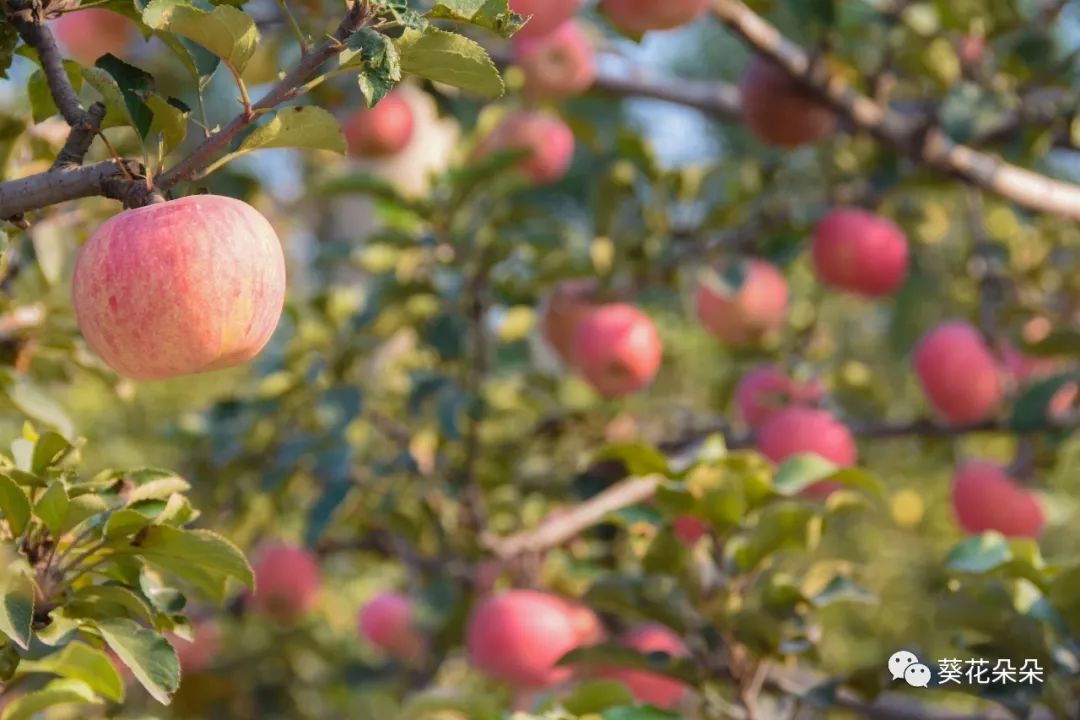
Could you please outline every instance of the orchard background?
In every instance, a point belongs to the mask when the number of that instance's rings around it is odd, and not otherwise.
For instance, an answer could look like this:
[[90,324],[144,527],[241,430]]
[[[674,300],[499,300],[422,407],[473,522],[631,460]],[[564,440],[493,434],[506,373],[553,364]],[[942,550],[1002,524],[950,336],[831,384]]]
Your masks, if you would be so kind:
[[[8,449],[0,461],[0,718],[602,718],[1074,718],[1080,710],[1080,560],[1076,553],[1080,323],[1080,119],[1076,84],[1080,13],[1066,0],[429,0],[348,1],[4,0],[0,34],[0,274],[0,432]],[[970,675],[945,683],[944,659],[1041,667],[1038,681]],[[904,649],[933,671],[926,688],[895,678],[888,659]]]

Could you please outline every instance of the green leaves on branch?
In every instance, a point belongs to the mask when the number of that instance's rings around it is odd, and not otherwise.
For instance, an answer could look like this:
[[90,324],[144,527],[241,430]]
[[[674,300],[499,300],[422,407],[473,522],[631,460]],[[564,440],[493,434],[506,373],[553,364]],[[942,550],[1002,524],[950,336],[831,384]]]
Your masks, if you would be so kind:
[[343,69],[355,67],[360,68],[359,83],[360,89],[369,107],[373,106],[392,89],[402,78],[400,56],[397,48],[388,37],[369,28],[365,28],[350,36],[346,41],[347,50],[340,55],[340,65]]
[[494,64],[482,46],[467,37],[432,27],[422,32],[408,29],[394,42],[400,55],[402,71],[427,79],[451,85],[486,98],[498,98],[505,92],[502,78]]
[[471,24],[495,33],[507,39],[522,28],[525,22],[525,17],[511,11],[506,0],[437,0],[428,14],[428,18],[452,20]]
[[209,174],[232,160],[255,150],[277,148],[293,148],[327,150],[341,154],[347,152],[347,145],[338,121],[327,111],[315,106],[294,106],[280,109],[264,124],[257,127],[242,140],[236,150],[224,156],[206,169],[205,174]]
[[197,43],[227,64],[238,74],[242,72],[253,54],[259,42],[259,35],[253,18],[237,8],[227,5],[219,5],[210,10],[202,9],[182,0],[152,0],[144,9],[142,15],[143,22],[152,29],[170,32]]

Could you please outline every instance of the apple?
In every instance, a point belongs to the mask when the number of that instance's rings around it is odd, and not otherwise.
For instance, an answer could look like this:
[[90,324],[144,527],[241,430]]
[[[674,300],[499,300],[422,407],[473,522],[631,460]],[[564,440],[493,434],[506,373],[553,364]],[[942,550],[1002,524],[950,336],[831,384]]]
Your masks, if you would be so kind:
[[[746,346],[756,344],[767,334],[777,330],[783,325],[787,311],[789,295],[787,281],[777,267],[766,261],[758,259],[743,260],[734,268],[708,269],[701,274],[695,299],[696,313],[703,326],[722,342],[734,346]],[[733,282],[727,277],[732,269],[739,275],[741,282]]]
[[519,14],[526,16],[530,16],[528,21],[514,37],[518,38],[532,38],[539,37],[549,34],[572,17],[580,9],[580,0],[510,0],[510,9]]
[[655,0],[601,0],[600,8],[615,26],[628,33],[639,34],[655,30],[668,30],[688,24],[696,20],[706,12],[710,0],[666,0],[659,2]]
[[285,263],[281,245],[270,223],[250,205],[236,199],[212,195],[197,195],[121,212],[99,227],[80,250],[75,265],[72,294],[77,322],[89,346],[116,372],[137,380],[157,380],[237,366],[253,358],[268,343],[282,312],[286,283]]
[[687,546],[692,546],[708,534],[709,528],[708,524],[704,520],[688,515],[684,515],[675,518],[672,522],[672,529],[677,538]]
[[582,318],[575,331],[572,354],[575,366],[586,380],[602,395],[609,398],[623,396],[641,390],[649,385],[660,368],[662,357],[662,344],[656,327],[648,315],[630,304],[614,303],[597,307]]
[[190,674],[201,672],[210,666],[219,654],[221,643],[221,634],[217,623],[211,619],[194,621],[192,629],[193,639],[189,641],[174,635],[169,638],[176,652],[183,673]]
[[812,246],[812,257],[818,278],[824,283],[857,294],[872,297],[890,295],[900,288],[906,277],[908,269],[908,241],[903,231],[888,219],[858,208],[843,208],[830,211],[816,226]]
[[957,54],[962,64],[967,67],[972,68],[976,68],[983,64],[987,54],[987,41],[985,36],[971,33],[961,37],[957,43]]
[[593,279],[573,279],[560,282],[541,303],[540,314],[540,330],[545,341],[565,364],[571,364],[573,360],[573,341],[578,325],[596,306],[597,282]]
[[555,114],[541,110],[521,110],[509,114],[477,148],[477,156],[482,157],[501,151],[524,151],[528,153],[520,162],[519,169],[526,178],[539,185],[549,185],[557,182],[565,176],[569,169],[573,159],[575,144],[573,133],[567,124]]
[[833,133],[836,127],[836,117],[832,109],[772,62],[756,54],[750,60],[740,83],[743,119],[749,129],[765,143],[785,148],[792,148],[815,142]]
[[949,321],[938,326],[923,337],[914,353],[914,367],[929,402],[942,417],[952,423],[974,423],[990,417],[1002,398],[1003,390],[998,363],[980,333],[967,322]]
[[577,644],[582,647],[592,646],[603,642],[607,635],[607,631],[598,615],[590,608],[579,602],[570,600],[564,600],[567,614],[575,633]]
[[735,390],[735,405],[744,422],[751,428],[757,428],[784,407],[791,405],[813,405],[820,401],[823,395],[822,387],[817,380],[801,382],[789,377],[778,365],[766,364],[755,367],[739,380]]
[[972,460],[961,464],[955,473],[952,490],[952,502],[958,524],[968,533],[975,534],[990,530],[997,531],[1008,537],[1036,537],[1041,533],[1045,523],[1043,508],[1035,495],[1020,486],[999,466],[991,462]]
[[[777,465],[798,454],[813,453],[841,467],[853,466],[857,460],[857,449],[850,430],[825,410],[798,406],[790,406],[777,412],[760,427],[755,436],[757,449]],[[803,494],[809,497],[820,498],[828,495],[840,487],[835,483],[823,481],[811,485],[804,489]]]
[[107,54],[120,55],[126,50],[137,36],[137,28],[133,21],[123,15],[100,8],[88,8],[65,13],[53,21],[49,25],[58,41],[71,57],[85,65],[91,65],[100,57]]
[[252,602],[256,611],[279,622],[294,623],[313,609],[318,601],[322,583],[321,573],[316,557],[307,549],[287,544],[273,544],[262,549],[254,566],[256,586]]
[[550,34],[540,37],[517,40],[513,43],[514,61],[523,71],[525,79],[525,92],[530,98],[557,100],[580,95],[591,87],[596,77],[596,60],[592,43],[580,25],[573,21],[568,21]]
[[408,146],[414,135],[415,122],[413,109],[400,92],[391,92],[381,99],[374,107],[362,109],[350,115],[341,126],[348,145],[349,154],[355,157],[383,157],[398,154]]
[[582,644],[583,626],[580,617],[576,620],[566,601],[556,596],[534,590],[510,590],[481,601],[471,614],[466,633],[466,645],[471,664],[486,675],[519,688],[545,688],[567,680],[572,674],[571,669],[555,665],[566,653]]
[[[679,681],[656,673],[643,670],[618,668],[602,671],[601,676],[622,682],[631,692],[637,701],[666,710],[672,710],[678,707],[686,691],[686,685]],[[662,652],[677,658],[685,657],[690,653],[682,640],[666,627],[656,624],[650,624],[631,629],[620,639],[623,644],[644,654],[658,653]]]
[[375,597],[362,607],[357,618],[359,634],[373,645],[389,655],[404,660],[416,659],[423,653],[425,644],[423,636],[418,630],[412,601],[408,596],[394,592],[384,592]]

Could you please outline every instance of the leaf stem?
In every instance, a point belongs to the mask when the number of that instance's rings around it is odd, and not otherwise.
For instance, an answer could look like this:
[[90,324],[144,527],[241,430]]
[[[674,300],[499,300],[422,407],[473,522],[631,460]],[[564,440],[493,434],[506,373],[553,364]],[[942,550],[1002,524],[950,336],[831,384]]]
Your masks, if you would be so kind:
[[306,56],[310,49],[305,35],[298,23],[288,4],[288,0],[277,0],[278,4],[285,15],[289,25],[299,44],[302,56]]

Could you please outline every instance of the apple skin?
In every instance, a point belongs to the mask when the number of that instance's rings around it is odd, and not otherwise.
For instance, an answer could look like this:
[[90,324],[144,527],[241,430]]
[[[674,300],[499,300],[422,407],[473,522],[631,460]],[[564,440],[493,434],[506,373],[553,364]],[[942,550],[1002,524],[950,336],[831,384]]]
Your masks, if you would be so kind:
[[[777,412],[758,429],[755,437],[757,450],[778,465],[797,454],[814,453],[840,467],[851,466],[857,463],[857,448],[850,430],[825,410],[796,406],[790,406]],[[824,498],[840,487],[837,483],[823,481],[812,484],[803,490],[803,495],[813,498]]]
[[137,35],[136,25],[129,19],[117,13],[100,8],[88,8],[63,14],[49,24],[57,40],[70,56],[84,65],[92,65],[97,59],[106,54],[121,55],[131,44]]
[[471,664],[485,674],[519,688],[539,689],[552,686],[571,678],[571,668],[556,667],[557,661],[568,652],[582,644],[583,625],[580,618],[575,619],[566,601],[556,596],[532,590],[510,590],[483,600],[475,609],[467,626],[466,643]]
[[408,596],[395,592],[384,592],[371,599],[359,612],[357,621],[360,635],[373,645],[389,655],[406,660],[416,659],[424,652],[424,638],[417,630],[413,602]]
[[1017,484],[1000,466],[987,461],[971,460],[960,465],[955,473],[952,490],[952,501],[956,520],[966,533],[975,534],[990,530],[997,531],[1008,537],[1036,537],[1040,535],[1045,524],[1044,511],[1036,496]]
[[836,116],[830,107],[815,97],[778,67],[760,56],[756,55],[750,59],[740,83],[743,119],[748,128],[761,140],[771,145],[789,149],[815,142],[833,133],[836,128]]
[[720,274],[714,269],[706,270],[700,278],[695,300],[696,313],[702,325],[721,341],[731,346],[742,347],[758,343],[769,333],[779,329],[783,324],[787,313],[789,294],[787,281],[777,267],[766,261],[755,258],[743,261],[744,282],[733,292],[724,286]]
[[672,529],[677,538],[686,546],[693,546],[702,538],[708,534],[709,528],[708,524],[704,520],[688,515],[684,515],[675,518],[672,522]]
[[189,642],[176,636],[171,636],[170,641],[176,652],[183,674],[191,674],[201,672],[210,666],[219,654],[221,645],[221,634],[217,623],[210,619],[196,621],[193,625],[193,640]]
[[273,544],[262,549],[254,566],[256,587],[252,602],[254,609],[261,614],[281,623],[289,624],[294,623],[314,608],[318,600],[322,584],[321,572],[316,558],[311,552],[303,548],[286,544]]
[[526,16],[531,16],[529,20],[515,36],[515,38],[536,38],[549,34],[576,14],[580,8],[581,0],[510,0],[510,9],[519,14]]
[[515,40],[513,44],[514,61],[523,71],[525,78],[525,94],[535,100],[560,100],[580,95],[591,87],[596,77],[596,59],[592,43],[580,25],[573,21],[568,21],[548,35],[540,37]]
[[415,120],[412,108],[407,100],[399,92],[390,92],[372,108],[365,108],[354,113],[347,118],[342,127],[348,146],[349,155],[368,158],[396,155],[407,147],[414,136]]
[[708,7],[708,0],[666,0],[659,2],[655,0],[601,0],[601,9],[614,25],[625,32],[633,34],[643,34],[648,31],[673,29],[691,23],[703,15]]
[[555,114],[541,110],[521,110],[509,114],[477,148],[477,156],[482,157],[500,151],[520,150],[530,152],[519,164],[519,169],[523,175],[537,185],[548,185],[556,183],[566,175],[573,160],[575,142],[573,133],[567,124]]
[[962,424],[978,422],[991,416],[1002,398],[1003,390],[998,363],[978,331],[968,323],[949,320],[927,333],[916,348],[913,364],[927,399],[940,416],[951,423]]
[[646,313],[633,306],[621,303],[614,303],[600,306],[588,313],[578,324],[574,334],[573,351],[574,365],[588,382],[602,395],[609,398],[624,396],[643,389],[651,383],[660,367],[662,359],[662,343],[655,325]]
[[80,250],[75,266],[72,295],[79,327],[89,346],[117,373],[138,380],[157,380],[222,369],[242,364],[257,355],[269,340],[281,316],[286,286],[285,263],[281,245],[270,223],[250,205],[230,197],[198,195],[121,212],[99,227]]
[[[665,710],[672,710],[678,707],[686,691],[686,686],[681,682],[656,673],[641,670],[620,668],[603,671],[601,677],[619,681],[627,687],[638,702],[652,705]],[[690,653],[682,640],[666,627],[656,624],[650,624],[631,629],[621,639],[621,643],[644,654],[663,652],[673,657],[686,657]]]
[[745,423],[752,429],[759,427],[785,406],[796,404],[813,406],[823,398],[823,390],[820,383],[816,380],[800,382],[790,377],[777,365],[767,364],[755,367],[741,378],[735,389],[735,405]]
[[858,208],[843,208],[830,211],[816,226],[812,246],[812,256],[817,276],[825,284],[863,296],[876,297],[891,295],[899,289],[907,275],[909,260],[908,241],[902,230],[888,219]]
[[540,328],[545,341],[566,365],[573,364],[573,346],[575,333],[580,322],[596,307],[597,282],[593,279],[574,279],[560,282],[542,302]]

